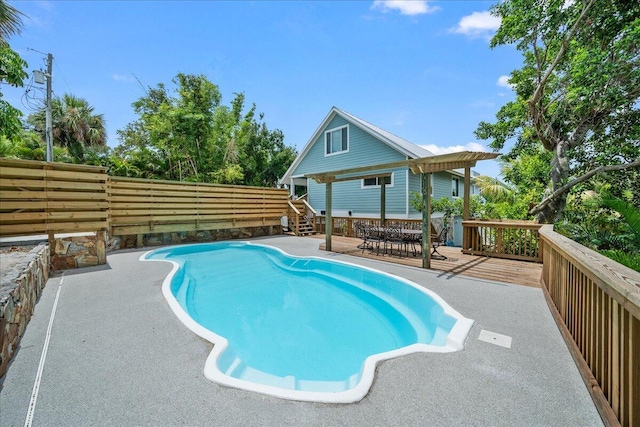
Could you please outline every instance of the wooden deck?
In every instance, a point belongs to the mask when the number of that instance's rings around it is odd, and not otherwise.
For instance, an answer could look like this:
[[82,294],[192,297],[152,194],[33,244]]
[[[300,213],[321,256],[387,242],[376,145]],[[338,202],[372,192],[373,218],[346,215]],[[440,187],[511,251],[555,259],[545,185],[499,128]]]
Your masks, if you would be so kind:
[[[447,257],[447,260],[431,259],[431,269],[453,275],[461,275],[500,282],[535,287],[540,287],[540,280],[542,269],[542,264],[538,263],[477,256],[463,254],[460,248],[454,247],[439,247],[438,252]],[[377,255],[366,250],[362,253],[357,247],[362,241],[361,239],[338,236],[332,236],[332,248],[334,252],[417,267],[422,267],[421,255],[413,256],[410,252],[408,257],[393,255]],[[310,237],[323,239],[320,250],[325,250],[324,235],[315,235]]]

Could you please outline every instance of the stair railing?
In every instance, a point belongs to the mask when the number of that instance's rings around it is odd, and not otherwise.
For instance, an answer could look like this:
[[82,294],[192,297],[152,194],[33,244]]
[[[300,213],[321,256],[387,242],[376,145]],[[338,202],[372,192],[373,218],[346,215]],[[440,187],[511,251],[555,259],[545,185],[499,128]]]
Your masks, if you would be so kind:
[[294,219],[294,231],[296,235],[299,235],[300,217],[302,215],[301,213],[292,202],[291,200],[288,201],[289,211],[289,218],[290,220],[293,215]]

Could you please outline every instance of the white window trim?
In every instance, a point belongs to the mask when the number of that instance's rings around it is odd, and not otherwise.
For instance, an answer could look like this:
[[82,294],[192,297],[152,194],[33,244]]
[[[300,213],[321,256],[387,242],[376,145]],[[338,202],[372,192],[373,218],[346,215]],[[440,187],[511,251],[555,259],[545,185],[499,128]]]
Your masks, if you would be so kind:
[[[349,126],[348,124],[340,126],[334,128],[328,129],[323,133],[323,138],[322,140],[324,156],[327,157],[347,153],[349,152],[350,144],[350,133]],[[327,139],[326,134],[331,133],[343,128],[347,128],[347,149],[331,153],[327,153],[327,145],[326,143]]]
[[[458,184],[457,186],[458,188],[458,195],[456,196],[453,195],[453,191],[452,192],[452,198],[456,199],[460,197],[460,179],[458,177],[452,176],[452,184],[454,180],[457,180]],[[453,190],[453,186],[452,189]]]
[[[382,187],[378,184],[379,185],[371,185],[365,186],[364,183],[364,179],[361,179],[361,189],[373,189]],[[396,172],[391,172],[391,183],[385,185],[385,188],[390,188],[394,187],[394,173]]]

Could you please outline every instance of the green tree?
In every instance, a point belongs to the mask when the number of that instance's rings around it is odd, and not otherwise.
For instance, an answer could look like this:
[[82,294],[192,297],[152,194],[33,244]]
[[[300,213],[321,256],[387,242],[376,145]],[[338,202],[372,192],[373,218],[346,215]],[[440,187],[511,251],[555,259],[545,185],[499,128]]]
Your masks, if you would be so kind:
[[284,173],[295,157],[295,150],[284,145],[282,132],[278,130],[270,131],[263,121],[263,116],[256,117],[256,105],[245,111],[245,94],[237,93],[229,106],[223,105],[219,88],[201,75],[178,74],[173,80],[175,91],[171,94],[162,83],[153,88],[149,88],[146,94],[133,104],[134,110],[140,118],[117,132],[120,143],[113,151],[118,160],[114,164],[114,168],[126,176],[136,172],[145,177],[232,184],[261,185],[274,185],[278,177]]
[[516,93],[516,100],[508,103],[499,110],[496,123],[481,122],[475,133],[480,139],[491,139],[491,148],[502,149],[508,140],[515,139],[515,144],[508,157],[515,160],[521,153],[533,150],[539,145],[552,154],[547,188],[544,195],[530,211],[541,222],[555,222],[562,214],[566,205],[567,196],[573,187],[602,172],[610,172],[640,166],[640,114],[639,110],[640,82],[640,3],[621,0],[586,0],[569,2],[565,0],[512,0],[496,4],[491,12],[501,18],[501,25],[491,42],[491,47],[514,43],[523,56],[523,68],[511,72],[510,81]]
[[[52,132],[54,145],[67,148],[75,163],[84,163],[85,147],[98,146],[106,146],[106,134],[105,121],[103,115],[94,113],[94,109],[85,99],[69,94],[64,94],[61,98],[57,97],[52,100]],[[45,131],[46,116],[44,108],[30,115],[27,120],[30,125],[45,138]]]
[[[11,36],[20,34],[22,27],[21,12],[10,5],[4,0],[0,0],[0,85],[5,84],[16,87],[22,87],[24,80],[28,75],[25,70],[28,64],[16,52],[12,50],[6,40]],[[21,121],[22,113],[7,102],[2,99],[2,91],[0,91],[0,137],[11,140],[17,137],[21,134]]]
[[20,34],[23,27],[21,16],[24,15],[5,0],[0,0],[0,42],[7,40],[10,36]]

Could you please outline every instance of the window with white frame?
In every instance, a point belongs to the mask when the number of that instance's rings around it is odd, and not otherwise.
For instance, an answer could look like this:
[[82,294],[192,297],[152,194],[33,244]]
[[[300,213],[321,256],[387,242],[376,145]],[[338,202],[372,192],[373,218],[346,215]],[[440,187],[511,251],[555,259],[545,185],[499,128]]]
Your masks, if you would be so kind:
[[386,187],[393,187],[393,172],[390,176],[382,177],[366,178],[362,180],[361,188],[375,188],[380,187],[381,183],[384,181]]
[[452,180],[452,197],[459,197],[459,178],[453,177]]
[[348,150],[348,125],[346,125],[341,127],[328,130],[325,133],[325,155],[331,155],[349,151]]

